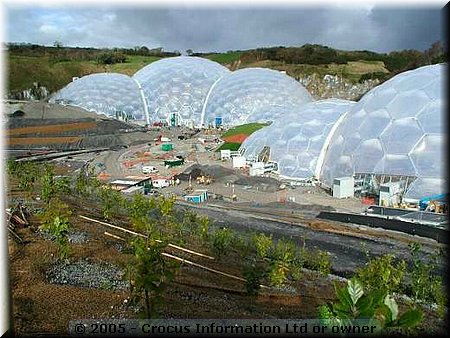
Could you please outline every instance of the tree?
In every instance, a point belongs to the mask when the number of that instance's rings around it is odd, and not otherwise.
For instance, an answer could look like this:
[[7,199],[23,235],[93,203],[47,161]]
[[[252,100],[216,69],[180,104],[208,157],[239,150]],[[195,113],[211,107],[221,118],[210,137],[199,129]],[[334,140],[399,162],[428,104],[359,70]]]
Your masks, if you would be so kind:
[[438,315],[442,317],[445,315],[445,308],[447,300],[442,282],[442,277],[436,275],[435,270],[437,267],[437,263],[440,253],[438,252],[431,255],[430,259],[425,262],[420,259],[419,256],[421,245],[417,243],[410,243],[409,246],[412,259],[412,268],[409,272],[408,275],[411,281],[411,291],[413,299],[416,303],[422,301],[431,304],[436,302]]
[[118,215],[118,210],[123,203],[123,197],[120,192],[113,189],[109,186],[105,186],[100,189],[101,208],[103,217],[107,220],[111,220],[113,216],[114,217]]
[[186,53],[188,56],[192,56],[193,52],[192,49],[188,49],[187,48]]
[[54,196],[56,192],[56,188],[54,180],[54,176],[55,174],[53,166],[52,166],[47,163],[45,163],[43,167],[43,172],[41,178],[41,197],[44,202],[48,203],[53,196]]
[[53,44],[53,46],[57,48],[61,48],[63,47],[63,43],[59,41],[55,41]]
[[152,237],[155,231],[155,227],[154,223],[149,221],[149,212],[156,207],[155,199],[150,199],[146,198],[141,194],[135,194],[130,202],[127,203],[127,207],[130,220],[134,228],[138,231],[144,231],[148,237]]
[[267,236],[263,233],[259,233],[261,234],[254,235],[252,238],[254,245],[256,248],[257,253],[260,258],[266,258],[268,255],[273,244],[272,234],[269,236]]
[[250,297],[250,304],[253,308],[253,303],[261,288],[261,280],[266,277],[267,273],[267,267],[264,261],[257,259],[259,258],[254,258],[249,265],[245,266],[243,271],[243,275],[246,280],[245,283],[245,288],[247,293]]
[[145,310],[146,318],[151,318],[155,313],[156,305],[160,302],[163,292],[170,281],[174,278],[176,270],[179,265],[175,263],[166,261],[163,256],[162,253],[166,245],[165,243],[159,243],[153,240],[146,241],[139,237],[131,242],[134,254],[134,259],[131,266],[133,278],[132,283],[133,303],[139,303],[143,297],[145,305]]
[[58,248],[58,252],[60,259],[64,259],[68,257],[70,250],[68,244],[68,237],[67,239],[68,232],[71,226],[69,219],[72,213],[67,204],[62,202],[57,198],[51,198],[48,203],[41,216],[41,229],[48,232],[51,235],[55,237],[55,241]]
[[213,243],[212,241],[213,249],[214,253],[220,258],[233,243],[234,237],[234,233],[231,229],[224,227],[224,228],[216,230],[213,235]]

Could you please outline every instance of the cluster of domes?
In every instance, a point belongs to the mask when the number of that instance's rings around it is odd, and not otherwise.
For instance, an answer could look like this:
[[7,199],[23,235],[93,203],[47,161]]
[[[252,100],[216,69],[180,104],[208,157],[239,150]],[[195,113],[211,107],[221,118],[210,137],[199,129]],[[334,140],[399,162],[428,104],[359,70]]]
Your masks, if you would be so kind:
[[263,149],[270,148],[270,159],[278,164],[278,173],[283,176],[301,179],[314,177],[326,185],[331,186],[335,178],[360,174],[392,175],[414,177],[414,181],[410,186],[406,195],[413,198],[444,192],[444,152],[445,146],[444,117],[444,76],[447,66],[443,64],[427,66],[401,73],[365,94],[359,102],[334,99],[313,101],[311,96],[299,82],[279,71],[260,68],[247,68],[232,72],[215,62],[202,58],[181,56],[162,59],[144,67],[131,77],[112,73],[93,74],[77,79],[55,94],[50,101],[71,104],[112,117],[130,120],[142,124],[164,121],[172,125],[184,124],[193,127],[214,125],[218,118],[224,126],[232,126],[252,122],[274,122],[269,126],[261,129],[250,136],[241,147],[247,159],[256,159]]
[[194,127],[213,125],[216,118],[220,118],[223,124],[229,126],[241,124],[248,121],[273,120],[280,112],[280,108],[295,106],[311,101],[311,96],[299,82],[281,72],[260,68],[249,68],[232,72],[218,63],[203,58],[180,56],[181,57],[166,58],[152,63],[139,70],[131,77],[125,75],[110,73],[88,75],[74,81],[58,92],[51,98],[51,102],[61,102],[74,105],[112,117],[124,115],[135,122],[148,124],[163,121],[176,125],[183,124]]
[[281,175],[302,179],[314,177],[327,186],[331,187],[335,178],[363,174],[384,175],[410,177],[413,181],[404,197],[414,199],[446,192],[444,151],[445,147],[444,116],[444,82],[447,65],[442,64],[423,67],[397,75],[364,95],[358,103],[339,100],[326,100],[309,103],[296,110],[292,110],[268,127],[261,129],[249,137],[242,145],[245,155],[252,159],[266,146],[270,147],[270,159],[278,163],[278,171]]

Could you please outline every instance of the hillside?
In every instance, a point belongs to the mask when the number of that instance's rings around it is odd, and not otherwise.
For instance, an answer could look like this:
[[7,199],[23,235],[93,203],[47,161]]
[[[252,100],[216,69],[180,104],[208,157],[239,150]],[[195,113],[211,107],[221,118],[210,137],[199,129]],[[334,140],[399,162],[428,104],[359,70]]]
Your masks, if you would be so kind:
[[[232,70],[251,67],[271,68],[285,72],[298,80],[310,90],[315,90],[317,98],[324,98],[332,94],[319,94],[323,91],[316,87],[328,86],[328,83],[321,83],[326,75],[336,76],[336,82],[345,82],[345,88],[371,79],[375,81],[366,88],[356,89],[355,93],[346,98],[353,99],[364,91],[400,72],[428,64],[446,61],[447,55],[441,43],[437,43],[424,52],[413,50],[396,51],[386,54],[367,51],[342,51],[324,46],[308,44],[300,47],[276,47],[255,49],[243,51],[229,51],[225,53],[194,53],[190,55],[203,57],[222,64]],[[11,98],[26,98],[31,96],[22,92],[42,85],[50,94],[60,89],[70,82],[72,78],[100,72],[115,72],[131,75],[146,65],[165,57],[178,56],[179,52],[163,52],[162,49],[150,50],[145,47],[130,49],[118,49],[108,50],[89,48],[52,47],[24,44],[9,44],[8,49],[8,93]],[[31,93],[34,98],[43,98],[48,94],[45,90],[41,95]],[[308,88],[312,80],[314,85]]]

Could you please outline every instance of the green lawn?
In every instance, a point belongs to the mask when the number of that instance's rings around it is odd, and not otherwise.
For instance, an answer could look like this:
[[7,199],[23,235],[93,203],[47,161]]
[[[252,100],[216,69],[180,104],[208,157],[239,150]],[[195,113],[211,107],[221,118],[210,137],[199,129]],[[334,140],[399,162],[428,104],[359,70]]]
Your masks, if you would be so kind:
[[223,137],[231,136],[241,134],[250,135],[257,130],[258,130],[266,126],[267,126],[267,124],[259,123],[250,123],[248,124],[240,125],[226,131],[222,136]]
[[226,53],[215,54],[205,55],[204,57],[210,60],[217,62],[221,64],[230,64],[235,61],[239,60],[243,52],[228,52]]
[[241,144],[242,143],[230,143],[226,142],[223,144],[216,150],[217,152],[221,150],[227,150],[236,151],[240,148]]

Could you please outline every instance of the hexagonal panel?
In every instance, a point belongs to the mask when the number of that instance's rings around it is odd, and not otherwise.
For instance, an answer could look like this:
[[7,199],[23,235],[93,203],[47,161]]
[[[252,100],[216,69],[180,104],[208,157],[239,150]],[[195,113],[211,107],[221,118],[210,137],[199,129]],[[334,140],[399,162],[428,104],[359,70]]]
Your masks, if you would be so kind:
[[439,134],[437,135],[425,135],[416,145],[411,151],[410,156],[415,166],[419,176],[437,177],[444,176],[445,158],[442,150],[447,148],[446,147],[444,136]]
[[429,103],[430,99],[426,94],[420,91],[411,91],[407,92],[403,92],[397,95],[386,107],[386,109],[391,117],[397,119],[413,116],[416,115],[413,113],[420,111],[425,105]]
[[380,138],[387,153],[392,154],[407,154],[422,136],[423,132],[417,122],[414,118],[402,118],[404,119],[395,120],[389,124],[380,136]]
[[445,133],[446,120],[444,115],[445,109],[443,100],[433,100],[426,105],[417,115],[417,119],[422,129],[427,133]]
[[378,139],[371,139],[362,142],[357,148],[353,154],[353,159],[354,163],[355,171],[359,173],[371,173],[378,162],[382,159],[384,155],[384,151],[380,142]]

